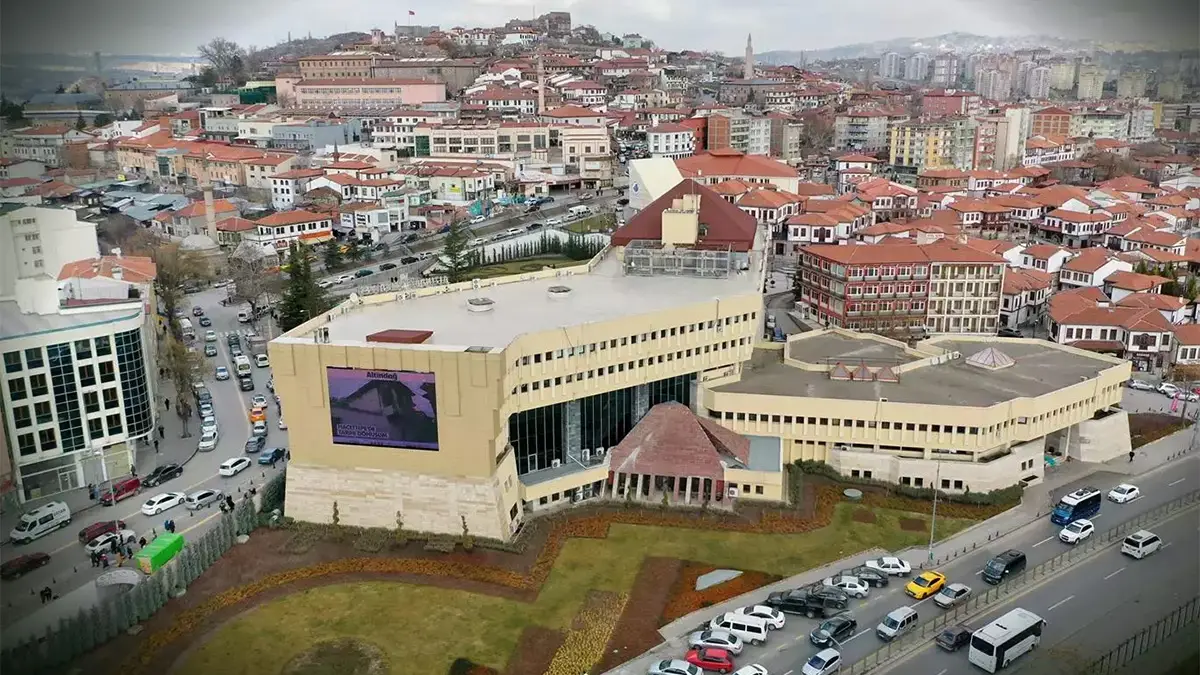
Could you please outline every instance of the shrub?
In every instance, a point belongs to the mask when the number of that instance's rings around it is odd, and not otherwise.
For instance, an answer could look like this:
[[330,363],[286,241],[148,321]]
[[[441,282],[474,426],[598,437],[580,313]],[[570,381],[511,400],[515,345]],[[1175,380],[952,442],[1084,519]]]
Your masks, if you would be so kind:
[[355,540],[353,545],[356,550],[373,553],[380,552],[386,547],[391,536],[390,532],[382,528],[364,528]]
[[435,551],[445,553],[453,553],[457,543],[454,539],[450,539],[445,537],[435,537],[429,539],[424,546],[424,550],[429,551]]
[[[838,472],[834,468],[823,462],[808,460],[798,460],[794,463],[802,473],[823,476],[833,481],[844,484],[880,487],[898,495],[915,499],[932,500],[935,492],[933,488],[920,488],[895,484],[873,479],[847,476]],[[1023,485],[1019,483],[1012,486],[983,493],[967,491],[962,493],[952,493],[937,491],[940,500],[964,504],[984,506],[1013,506],[1020,502],[1023,492]]]

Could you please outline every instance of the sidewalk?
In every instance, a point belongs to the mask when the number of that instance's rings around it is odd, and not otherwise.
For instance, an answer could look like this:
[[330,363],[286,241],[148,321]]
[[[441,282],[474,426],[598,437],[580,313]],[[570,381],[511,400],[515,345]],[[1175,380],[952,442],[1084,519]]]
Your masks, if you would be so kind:
[[[197,448],[199,420],[195,415],[190,419],[188,428],[192,436],[181,439],[182,423],[173,410],[167,411],[160,404],[158,412],[158,423],[164,427],[165,437],[159,441],[159,451],[155,453],[152,437],[144,443],[138,442],[135,463],[139,476],[145,475],[161,464],[173,462],[183,465],[195,455]],[[77,521],[85,518],[81,514],[100,506],[98,501],[90,499],[86,486],[74,490],[30,501],[16,508],[6,510],[0,514],[0,544],[7,544],[9,532],[14,528],[23,513],[53,501],[63,501],[71,509],[72,519]],[[173,388],[168,384],[160,382],[160,391],[169,391],[173,396]],[[157,437],[157,428],[152,436]]]
[[[934,564],[942,564],[1045,517],[1052,507],[1051,496],[1057,496],[1063,487],[1099,472],[1140,475],[1196,452],[1193,426],[1138,449],[1133,463],[1125,456],[1102,463],[1073,462],[1061,465],[1047,473],[1042,483],[1028,490],[1021,504],[1009,510],[935,545],[933,549]],[[815,583],[863,560],[890,553],[875,549],[861,552],[817,569],[807,571],[694,613],[662,627],[659,631],[665,642],[622,665],[608,671],[604,675],[643,675],[654,661],[666,658],[677,658],[682,651],[687,633],[696,628],[704,619],[756,601],[771,592]],[[914,562],[928,560],[928,547],[918,547],[893,554]]]

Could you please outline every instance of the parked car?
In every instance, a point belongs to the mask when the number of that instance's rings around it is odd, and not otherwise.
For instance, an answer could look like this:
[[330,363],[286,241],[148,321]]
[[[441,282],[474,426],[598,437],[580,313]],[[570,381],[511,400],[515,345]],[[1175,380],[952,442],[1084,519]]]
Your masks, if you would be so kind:
[[1129,381],[1128,386],[1132,389],[1146,391],[1152,391],[1155,389],[1153,385],[1147,382],[1140,380],[1134,379]]
[[186,496],[185,503],[189,510],[195,510],[209,506],[218,502],[223,498],[223,494],[220,490],[212,489],[203,489]]
[[264,451],[260,455],[257,462],[261,465],[269,465],[275,462],[283,461],[283,460],[286,455],[286,448],[276,447]]
[[1007,338],[1020,338],[1024,336],[1019,330],[1007,327],[1003,327],[998,330],[997,335],[998,337]]
[[972,595],[972,589],[967,585],[960,583],[954,583],[947,586],[935,596],[933,600],[935,604],[944,609],[948,609],[964,602]]
[[800,588],[791,590],[770,593],[764,604],[786,613],[801,614],[811,618],[819,616],[830,616],[846,608],[848,599],[843,592],[831,588],[841,596],[825,595],[812,592],[811,588]]
[[1193,402],[1200,401],[1200,394],[1193,392],[1180,390],[1172,398],[1189,402]]
[[204,310],[199,306],[193,306],[192,311],[192,316],[197,317],[203,316]]
[[374,271],[369,269],[360,269],[354,273],[354,278],[361,278],[375,274]]
[[202,433],[200,440],[198,441],[197,450],[200,452],[207,452],[215,449],[219,439],[219,435],[215,430]]
[[247,440],[245,446],[245,452],[248,454],[253,454],[262,451],[265,447],[266,438],[260,436],[253,436]]
[[943,588],[946,582],[946,576],[940,572],[932,571],[925,571],[907,584],[905,588],[905,592],[912,597],[918,600],[922,600],[935,594]]
[[219,426],[215,417],[216,416],[205,416],[201,422],[201,433],[210,432],[219,432]]
[[707,671],[714,671],[722,673],[732,673],[734,666],[732,656],[727,650],[705,647],[704,648],[692,649],[687,652],[685,660],[689,663]]
[[257,407],[261,407],[265,408],[267,404],[267,399],[265,395],[261,394],[256,394],[252,397],[251,402],[252,406]]
[[911,566],[907,561],[894,557],[884,557],[877,559],[869,560],[865,562],[865,566],[875,569],[893,576],[903,576],[911,573]]
[[342,284],[346,282],[354,279],[354,276],[350,274],[343,274],[338,276],[335,280],[335,284]]
[[180,505],[184,503],[186,499],[186,495],[181,492],[170,492],[160,494],[150,498],[141,506],[141,511],[144,515],[153,516]]
[[217,366],[215,369],[215,380],[222,381],[230,379],[230,373],[227,367],[223,366]]
[[822,650],[810,658],[804,665],[801,670],[801,675],[830,675],[840,671],[842,662],[840,653],[836,650],[831,648],[827,648]]
[[759,618],[765,621],[770,630],[776,630],[781,628],[786,624],[786,619],[784,615],[780,610],[764,605],[753,605],[743,607],[733,610],[734,614]]
[[47,553],[36,552],[22,555],[13,558],[0,565],[0,579],[9,580],[18,578],[49,563],[51,558]]
[[202,418],[207,416],[211,416],[215,414],[214,408],[211,402],[206,401],[199,404],[198,409],[199,414]]
[[964,626],[956,625],[957,626],[948,627],[941,632],[935,640],[935,643],[941,648],[947,651],[954,652],[968,644],[972,633],[970,629]]
[[1112,489],[1107,496],[1108,499],[1116,503],[1123,504],[1137,499],[1142,496],[1139,488],[1130,484],[1120,484]]
[[169,463],[157,467],[144,477],[141,482],[143,487],[154,487],[182,475],[183,467],[174,463]]
[[647,675],[702,675],[702,670],[698,667],[680,659],[671,659],[657,662],[651,665]]
[[856,577],[877,588],[887,586],[890,582],[890,576],[885,572],[865,565],[861,565],[842,572],[842,575]]
[[217,342],[217,336],[216,332],[212,330],[207,330],[204,337],[205,342]]
[[251,433],[253,436],[260,437],[266,437],[269,431],[267,426],[265,420],[259,420],[252,423]]
[[212,322],[210,318],[206,316],[199,317],[199,325],[202,327],[212,327]]
[[822,622],[810,632],[810,642],[819,647],[825,647],[839,645],[855,634],[857,627],[857,621],[849,613],[841,613]]
[[397,265],[393,263],[384,263],[379,265],[379,269],[381,272],[397,268]]
[[206,344],[204,348],[204,353],[206,357],[214,357],[218,355],[218,350],[215,344]]
[[238,377],[239,387],[241,391],[252,391],[256,388],[252,377],[248,375]]
[[688,640],[689,648],[713,647],[726,650],[735,655],[740,654],[743,649],[743,642],[739,637],[727,631],[718,629],[711,629],[695,632],[689,635]]
[[869,592],[869,586],[865,581],[853,576],[841,575],[843,576],[831,577],[824,580],[823,585],[840,589],[852,597],[857,598],[863,598],[867,596]]
[[96,522],[86,527],[82,528],[78,534],[78,539],[81,544],[85,544],[99,536],[106,533],[113,532],[126,528],[126,523],[121,520],[105,520]]
[[1161,383],[1157,388],[1158,392],[1169,397],[1173,397],[1180,391],[1179,387],[1171,383]]
[[221,464],[218,471],[219,475],[223,477],[231,477],[250,467],[252,464],[248,458],[242,457],[229,458]]

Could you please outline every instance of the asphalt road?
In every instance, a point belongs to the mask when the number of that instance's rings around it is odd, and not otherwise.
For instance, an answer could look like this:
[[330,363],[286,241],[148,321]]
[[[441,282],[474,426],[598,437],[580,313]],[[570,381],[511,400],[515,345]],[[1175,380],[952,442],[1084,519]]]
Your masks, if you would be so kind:
[[[1067,666],[1080,667],[1099,657],[1200,593],[1200,576],[1197,572],[1196,552],[1200,543],[1200,528],[1195,511],[1188,511],[1152,528],[1164,541],[1164,548],[1141,561],[1122,555],[1118,546],[1104,550],[1027,594],[1001,604],[970,622],[969,628],[977,630],[1015,607],[1021,607],[1042,617],[1047,622],[1039,648],[1014,662],[1014,672],[1024,675],[1055,675],[1078,672]],[[967,662],[967,649],[951,654],[930,645],[897,667],[883,672],[898,675],[949,675],[955,673],[980,672]]]
[[1185,414],[1191,418],[1200,409],[1200,403],[1179,401],[1179,408],[1172,412],[1172,399],[1155,391],[1136,390],[1126,387],[1123,394],[1121,407],[1130,413],[1151,412],[1180,415]]
[[[212,393],[221,434],[215,451],[194,453],[199,436],[199,419],[194,416],[188,425],[193,437],[183,439],[169,432],[160,443],[161,451],[156,457],[160,463],[187,461],[182,475],[166,483],[120,501],[115,507],[96,507],[74,515],[70,525],[27,545],[17,546],[7,543],[0,548],[0,559],[5,560],[29,552],[46,552],[52,556],[49,564],[18,579],[2,582],[4,610],[0,615],[2,624],[7,626],[40,608],[36,590],[51,585],[60,597],[93,580],[105,570],[94,568],[76,535],[87,525],[108,519],[120,519],[140,536],[151,539],[155,529],[161,533],[165,519],[175,519],[178,533],[204,533],[221,512],[214,506],[191,513],[182,505],[152,517],[141,515],[140,508],[143,502],[160,492],[177,491],[189,494],[203,488],[216,488],[239,499],[239,488],[244,491],[252,485],[260,488],[278,469],[258,465],[256,456],[250,456],[253,466],[234,477],[219,477],[218,466],[227,459],[241,455],[250,430],[247,414],[251,395],[262,393],[272,398],[265,385],[270,376],[269,369],[254,368],[255,392],[241,392],[235,379],[218,382],[214,379],[215,365],[225,365],[232,373],[233,367],[224,336],[231,331],[244,330],[248,325],[236,323],[236,306],[223,307],[218,303],[225,289],[213,289],[186,296],[183,305],[188,311],[195,304],[201,305],[213,322],[211,329],[218,333],[219,356],[207,358],[206,383]],[[278,416],[274,404],[268,406],[268,447],[287,447],[287,431],[277,429]],[[143,462],[139,471],[143,476],[155,466]],[[168,384],[163,390],[169,398],[174,398],[173,390]],[[202,346],[204,327],[197,326]],[[173,411],[164,414],[176,420]],[[266,333],[264,324],[258,331]]]
[[[1060,527],[1052,524],[1048,517],[992,542],[991,546],[963,555],[938,569],[948,577],[947,583],[961,582],[981,591],[988,586],[978,577],[984,565],[996,553],[1013,548],[1025,551],[1030,568],[1060,554],[1066,546],[1056,539]],[[858,632],[839,646],[846,664],[854,663],[882,646],[883,642],[874,634],[875,627],[887,613],[902,606],[914,607],[924,620],[941,610],[928,599],[918,602],[903,593],[907,579],[894,578],[888,587],[872,590],[865,599],[851,600],[848,609],[858,621]],[[1099,515],[1093,519],[1101,530],[1115,526],[1196,489],[1200,481],[1200,457],[1194,457],[1165,469],[1131,481],[1142,489],[1144,497],[1132,503],[1119,505],[1106,501]],[[806,661],[819,650],[808,639],[809,633],[820,621],[788,614],[786,626],[773,632],[765,645],[759,647],[747,646],[736,661],[738,665],[755,663],[765,666],[771,674],[798,673]],[[1055,491],[1054,498],[1087,484],[1105,491],[1129,478],[1113,473],[1099,473]],[[930,671],[911,671],[925,675],[936,675],[941,668]],[[1048,505],[1052,496],[1048,494],[1046,500]],[[914,565],[920,560],[910,560]]]

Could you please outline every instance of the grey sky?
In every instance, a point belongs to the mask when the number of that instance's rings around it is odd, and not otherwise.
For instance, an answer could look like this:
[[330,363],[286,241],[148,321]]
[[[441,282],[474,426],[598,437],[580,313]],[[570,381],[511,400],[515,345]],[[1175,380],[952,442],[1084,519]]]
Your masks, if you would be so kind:
[[718,49],[734,55],[742,52],[747,31],[753,33],[756,51],[814,49],[907,36],[922,37],[957,31],[988,35],[1044,34],[1132,41],[1196,39],[1195,0],[905,0],[757,0],[544,0],[535,4],[521,0],[462,0],[458,2],[423,0],[211,0],[201,3],[183,3],[172,0],[126,0],[103,6],[81,0],[4,0],[0,16],[0,36],[4,51],[139,54],[194,54],[196,45],[219,35],[246,45],[271,45],[286,38],[289,29],[294,36],[383,28],[408,21],[407,10],[415,10],[414,23],[454,26],[498,25],[510,18],[526,18],[551,10],[570,10],[575,24],[591,23],[604,32],[639,32],[667,49]]

